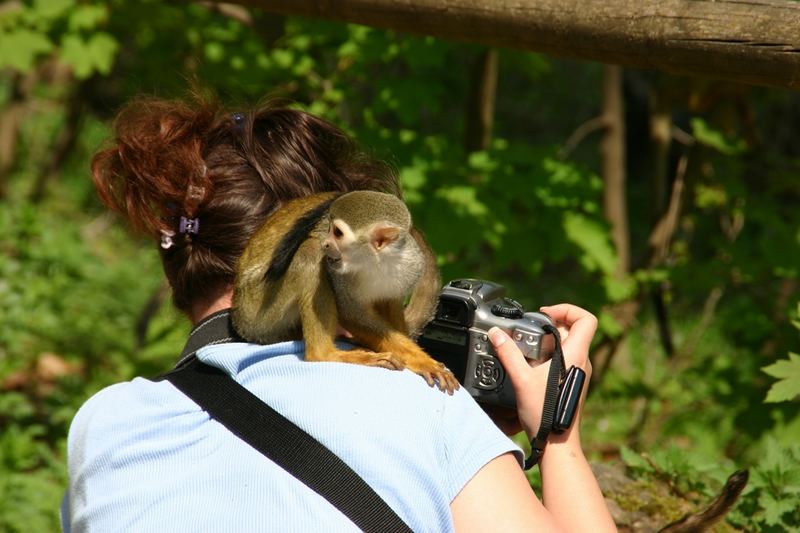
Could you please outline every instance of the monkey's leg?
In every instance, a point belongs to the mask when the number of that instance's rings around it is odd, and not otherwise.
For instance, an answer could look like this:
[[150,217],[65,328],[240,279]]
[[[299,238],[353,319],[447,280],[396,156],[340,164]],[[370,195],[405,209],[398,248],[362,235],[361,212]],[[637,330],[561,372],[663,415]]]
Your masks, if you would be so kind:
[[459,388],[459,381],[444,364],[434,359],[423,350],[410,338],[393,330],[377,348],[381,351],[391,350],[400,358],[408,369],[422,376],[431,387],[437,383],[440,390],[447,391],[449,395]]
[[392,328],[406,335],[409,334],[407,321],[406,320],[404,307],[399,301],[380,301],[375,304],[375,310],[378,315],[385,318]]
[[312,291],[307,291],[308,297],[301,298],[299,302],[303,333],[306,345],[305,361],[329,361],[344,362],[370,366],[376,366],[394,370],[402,370],[404,366],[402,360],[392,352],[377,353],[369,350],[340,350],[335,346],[334,341],[338,323],[338,316],[333,292],[324,274],[320,272],[318,288]]
[[442,285],[435,254],[421,232],[416,227],[412,227],[410,233],[424,257],[425,270],[414,289],[409,303],[404,310],[405,319],[408,335],[415,339],[421,334],[425,325],[434,317]]
[[446,391],[450,394],[459,387],[459,383],[450,370],[427,354],[412,340],[406,335],[391,328],[389,324],[381,321],[379,317],[373,317],[370,321],[366,316],[357,323],[348,322],[346,326],[358,342],[379,352],[391,352],[400,359],[406,368],[422,376],[430,386],[438,385],[440,390]]

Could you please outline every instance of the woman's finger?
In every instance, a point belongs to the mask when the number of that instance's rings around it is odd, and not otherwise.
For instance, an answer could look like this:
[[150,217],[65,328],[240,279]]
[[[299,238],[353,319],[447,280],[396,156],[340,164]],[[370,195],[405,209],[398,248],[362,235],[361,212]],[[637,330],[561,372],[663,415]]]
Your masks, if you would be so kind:
[[591,313],[582,308],[572,304],[562,303],[554,305],[540,307],[541,311],[546,313],[557,322],[563,322],[570,325],[582,318],[589,316],[594,317]]
[[489,331],[489,336],[499,359],[503,367],[515,383],[518,378],[524,376],[529,369],[527,361],[522,354],[518,347],[504,331],[497,327],[492,327]]
[[591,313],[579,307],[569,304],[560,304],[553,306],[542,307],[542,312],[546,313],[557,323],[562,323],[566,325],[569,331],[567,335],[562,335],[563,340],[571,345],[577,345],[581,348],[588,350],[597,328],[597,318]]

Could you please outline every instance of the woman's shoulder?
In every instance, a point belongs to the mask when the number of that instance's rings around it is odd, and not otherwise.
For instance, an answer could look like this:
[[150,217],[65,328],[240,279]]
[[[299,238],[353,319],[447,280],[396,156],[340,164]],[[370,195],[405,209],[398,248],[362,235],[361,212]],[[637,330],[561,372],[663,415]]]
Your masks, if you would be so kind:
[[156,407],[171,403],[178,396],[172,393],[175,389],[165,380],[159,378],[151,379],[140,377],[136,377],[131,380],[112,384],[103,388],[88,398],[77,412],[94,412],[105,409],[113,410],[120,404],[128,405],[135,404],[139,407],[145,407],[149,405]]
[[123,439],[129,434],[167,419],[174,419],[176,414],[187,413],[201,414],[201,410],[167,382],[137,377],[130,381],[122,382],[110,385],[97,392],[85,401],[78,410],[71,423],[69,433],[70,446],[79,442],[95,441],[101,437],[109,443],[118,438]]

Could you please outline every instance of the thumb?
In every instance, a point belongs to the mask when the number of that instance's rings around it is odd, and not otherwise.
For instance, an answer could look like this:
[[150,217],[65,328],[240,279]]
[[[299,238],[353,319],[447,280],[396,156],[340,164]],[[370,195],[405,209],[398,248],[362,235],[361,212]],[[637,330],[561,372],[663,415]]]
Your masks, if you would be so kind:
[[530,369],[527,361],[509,335],[497,327],[492,327],[489,331],[489,336],[499,360],[516,387],[521,380],[525,379]]
[[528,435],[534,435],[539,426],[546,385],[547,371],[549,367],[549,361],[532,367],[512,339],[504,331],[494,326],[488,333],[498,358],[512,383],[516,397],[519,420]]

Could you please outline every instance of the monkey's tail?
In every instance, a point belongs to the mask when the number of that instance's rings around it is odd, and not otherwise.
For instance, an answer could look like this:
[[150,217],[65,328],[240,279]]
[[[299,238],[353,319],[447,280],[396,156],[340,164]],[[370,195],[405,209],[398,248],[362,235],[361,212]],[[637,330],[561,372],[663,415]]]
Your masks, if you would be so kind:
[[658,533],[682,533],[706,531],[722,518],[733,506],[748,482],[749,474],[747,470],[741,470],[733,473],[727,480],[720,493],[708,507],[702,512],[688,515],[662,528]]
[[424,256],[425,268],[420,280],[414,289],[409,303],[406,307],[404,313],[410,337],[415,340],[422,332],[424,327],[433,317],[435,313],[441,288],[441,279],[437,264],[435,255],[423,235],[416,227],[412,227],[410,232]]

